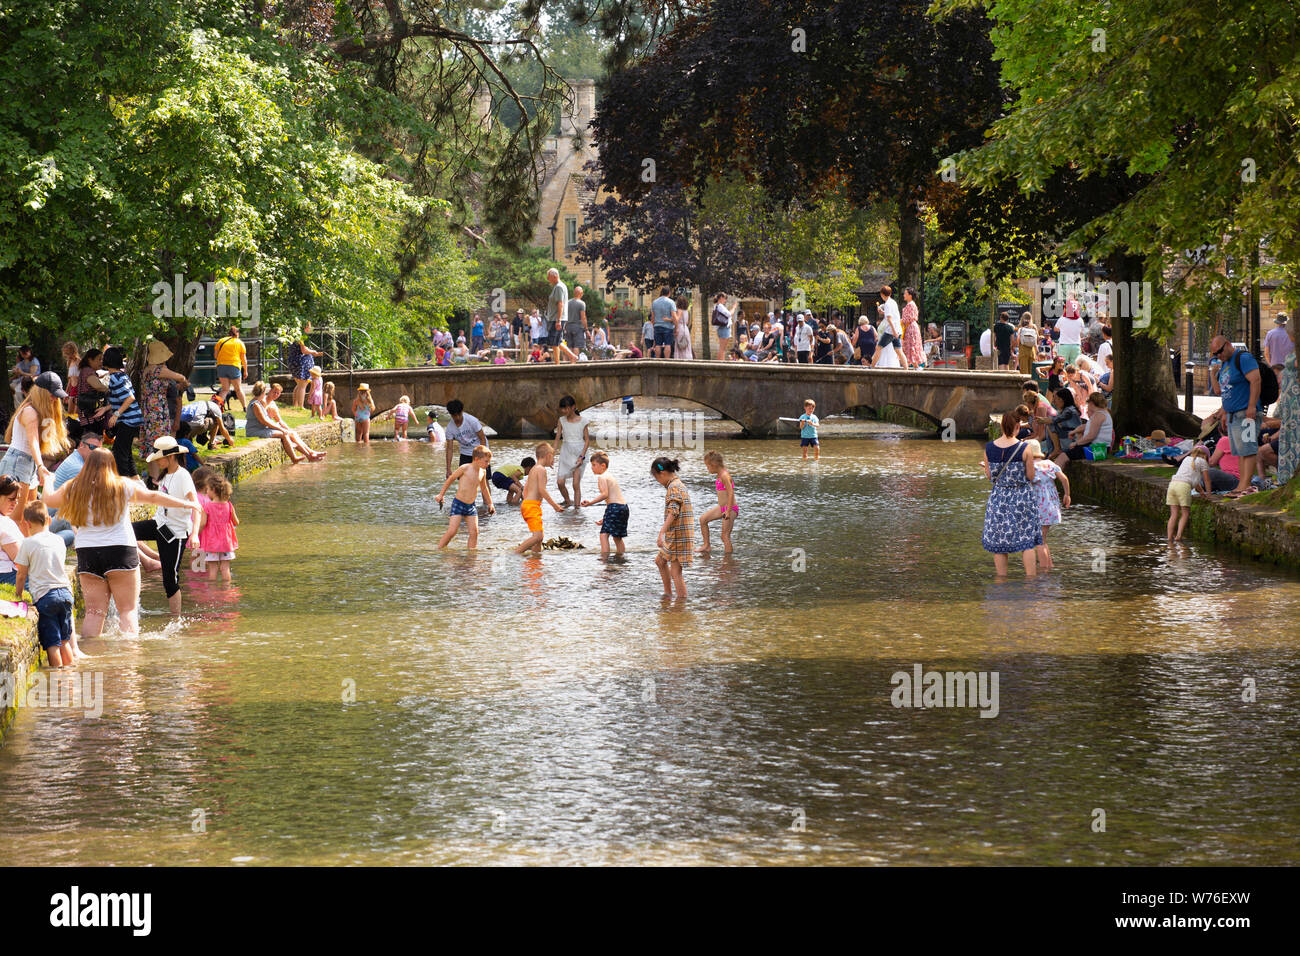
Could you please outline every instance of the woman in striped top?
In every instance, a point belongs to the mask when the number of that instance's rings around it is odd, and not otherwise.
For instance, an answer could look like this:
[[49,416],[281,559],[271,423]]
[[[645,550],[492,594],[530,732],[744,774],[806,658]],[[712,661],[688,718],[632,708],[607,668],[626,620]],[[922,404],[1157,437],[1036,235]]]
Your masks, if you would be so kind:
[[138,476],[133,457],[133,445],[140,432],[143,421],[143,415],[135,397],[134,389],[130,379],[124,370],[124,353],[120,347],[109,347],[103,354],[103,368],[110,371],[108,402],[113,411],[109,421],[113,436],[113,456],[118,474],[125,478],[133,478]]

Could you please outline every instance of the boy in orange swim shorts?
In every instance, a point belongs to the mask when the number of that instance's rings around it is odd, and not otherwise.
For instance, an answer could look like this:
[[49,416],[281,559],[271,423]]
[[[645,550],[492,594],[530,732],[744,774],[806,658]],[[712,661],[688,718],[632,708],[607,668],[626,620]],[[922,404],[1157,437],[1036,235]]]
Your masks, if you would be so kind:
[[554,449],[549,443],[542,443],[535,448],[536,464],[529,470],[526,480],[523,498],[520,505],[521,515],[525,521],[530,532],[530,536],[514,550],[521,554],[531,548],[540,554],[542,542],[544,538],[543,530],[541,500],[547,500],[557,513],[563,510],[552,498],[547,488],[548,472],[554,461]]

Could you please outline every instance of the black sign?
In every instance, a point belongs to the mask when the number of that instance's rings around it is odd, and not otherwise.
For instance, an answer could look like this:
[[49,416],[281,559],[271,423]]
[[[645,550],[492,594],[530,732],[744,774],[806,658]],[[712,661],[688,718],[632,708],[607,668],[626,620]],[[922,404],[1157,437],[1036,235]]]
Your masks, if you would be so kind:
[[994,319],[994,323],[1001,319],[1003,311],[1008,314],[1008,320],[1014,325],[1018,325],[1022,313],[1027,311],[1033,313],[1031,307],[1020,303],[1010,302],[999,302],[996,306],[996,310]]
[[968,323],[960,320],[945,321],[943,328],[943,345],[945,353],[952,354],[964,354],[968,338]]

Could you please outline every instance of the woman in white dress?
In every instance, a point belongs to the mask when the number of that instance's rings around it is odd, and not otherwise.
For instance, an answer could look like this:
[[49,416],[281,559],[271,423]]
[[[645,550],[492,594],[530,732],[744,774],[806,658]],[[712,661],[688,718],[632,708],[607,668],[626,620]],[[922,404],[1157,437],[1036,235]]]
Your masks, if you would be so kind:
[[872,368],[901,368],[902,364],[898,355],[898,350],[901,346],[902,331],[900,321],[882,309],[880,322],[877,330],[878,336],[878,343]]
[[674,320],[676,325],[674,357],[680,359],[694,359],[691,338],[690,318],[688,308],[688,300],[683,296],[679,296],[676,300],[676,309],[674,313]]

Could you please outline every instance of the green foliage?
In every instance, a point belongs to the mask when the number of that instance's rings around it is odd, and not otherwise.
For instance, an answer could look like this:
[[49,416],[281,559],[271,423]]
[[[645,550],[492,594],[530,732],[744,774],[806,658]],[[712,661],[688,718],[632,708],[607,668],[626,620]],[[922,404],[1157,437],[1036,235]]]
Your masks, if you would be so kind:
[[[1300,259],[1300,142],[1295,120],[1300,89],[1300,9],[1290,0],[1262,0],[1230,9],[1213,0],[1186,0],[1173,6],[1160,0],[1113,0],[1104,4],[1080,4],[1066,0],[994,0],[984,6],[996,25],[992,35],[1004,78],[1016,95],[1011,110],[993,125],[987,144],[958,156],[958,175],[964,188],[988,189],[1009,181],[1024,195],[1043,198],[1063,171],[1087,183],[1120,173],[1138,185],[1099,203],[1062,242],[1066,248],[1085,248],[1095,260],[1117,253],[1142,257],[1146,276],[1158,289],[1172,267],[1179,273],[1154,300],[1152,334],[1166,333],[1185,308],[1196,315],[1228,291],[1239,295],[1245,278],[1242,266],[1263,244],[1290,291],[1296,291]],[[941,10],[972,6],[965,0],[940,0]]]
[[[559,272],[561,279],[569,289],[581,282],[564,264],[551,258],[548,250],[539,246],[525,246],[518,254],[495,244],[478,248],[472,267],[472,288],[476,297],[491,307],[497,290],[502,290],[507,298],[521,298],[544,310],[552,288],[546,278],[549,269],[554,268]],[[597,290],[584,290],[584,298],[588,305],[589,315],[595,315],[592,296],[604,306]]]

